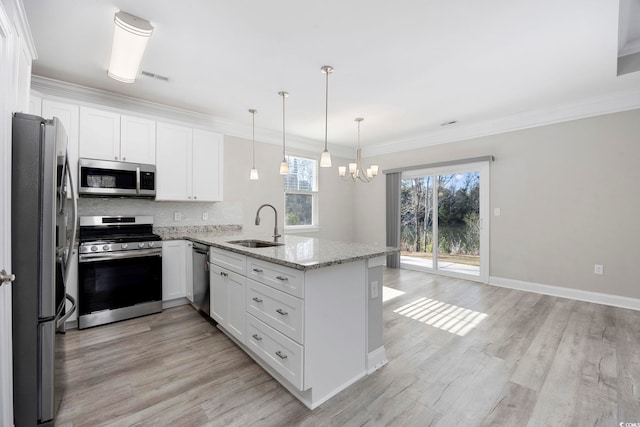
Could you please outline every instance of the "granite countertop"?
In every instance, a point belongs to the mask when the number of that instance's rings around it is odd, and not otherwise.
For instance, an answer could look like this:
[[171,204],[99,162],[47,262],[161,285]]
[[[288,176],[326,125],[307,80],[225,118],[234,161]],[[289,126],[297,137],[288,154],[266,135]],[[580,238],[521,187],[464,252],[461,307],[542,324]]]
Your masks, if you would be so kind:
[[286,235],[277,240],[285,245],[262,248],[249,248],[227,242],[235,240],[258,240],[273,241],[272,236],[239,234],[221,236],[216,233],[188,233],[182,238],[200,243],[282,265],[303,271],[382,256],[398,251],[398,248],[390,247],[380,247],[356,243],[341,242],[300,236]]

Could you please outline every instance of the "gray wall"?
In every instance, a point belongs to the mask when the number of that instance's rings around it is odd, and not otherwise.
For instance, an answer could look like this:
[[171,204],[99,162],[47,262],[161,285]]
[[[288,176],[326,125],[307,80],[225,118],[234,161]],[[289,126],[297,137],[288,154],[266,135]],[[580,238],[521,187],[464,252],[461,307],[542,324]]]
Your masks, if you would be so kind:
[[[257,209],[262,203],[270,203],[278,209],[279,228],[281,231],[284,223],[284,195],[283,178],[279,173],[279,166],[282,159],[282,146],[256,142],[256,165],[260,179],[256,181],[249,180],[252,158],[251,141],[241,138],[225,136],[225,146],[224,203],[239,204],[243,213],[241,223],[245,231],[252,232],[271,233],[273,225],[273,214],[270,209],[261,211],[261,226],[255,226],[254,222]],[[338,177],[336,164],[346,164],[349,160],[333,157],[334,168],[319,168],[319,216],[320,228],[318,232],[301,234],[306,236],[336,240],[353,241],[353,199],[354,188],[353,183],[343,181]],[[317,152],[286,151],[290,154],[313,157],[319,159],[321,148],[319,145]]]
[[[624,112],[529,129],[365,159],[367,163],[378,163],[385,169],[494,154],[497,160],[491,164],[490,276],[636,298],[640,298],[640,288],[637,284],[640,273],[640,193],[636,188],[640,180],[640,110]],[[355,240],[380,245],[385,242],[385,198],[384,179],[355,189]],[[593,275],[595,263],[604,264],[604,276]],[[501,208],[501,217],[492,216],[495,207]]]

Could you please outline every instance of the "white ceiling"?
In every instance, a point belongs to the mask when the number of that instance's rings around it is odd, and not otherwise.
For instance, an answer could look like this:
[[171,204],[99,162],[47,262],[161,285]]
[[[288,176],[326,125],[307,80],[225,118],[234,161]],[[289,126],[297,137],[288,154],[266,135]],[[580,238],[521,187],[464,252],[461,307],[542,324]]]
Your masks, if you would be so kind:
[[[256,138],[282,132],[281,99],[276,92],[287,89],[287,136],[318,141],[314,149],[321,150],[324,133],[324,104],[325,76],[319,69],[327,64],[336,68],[329,81],[329,145],[354,147],[357,133],[354,118],[362,115],[362,141],[364,155],[435,143],[607,112],[640,107],[640,72],[616,77],[619,28],[618,2],[613,0],[438,1],[430,0],[336,0],[314,1],[288,0],[55,0],[23,0],[38,54],[33,67],[34,74],[209,114],[224,122],[251,125],[250,107],[258,109]],[[155,28],[140,69],[170,77],[168,83],[142,76],[132,85],[120,83],[107,77],[114,15],[119,9],[150,21]],[[459,123],[444,128],[439,124],[454,120]]]

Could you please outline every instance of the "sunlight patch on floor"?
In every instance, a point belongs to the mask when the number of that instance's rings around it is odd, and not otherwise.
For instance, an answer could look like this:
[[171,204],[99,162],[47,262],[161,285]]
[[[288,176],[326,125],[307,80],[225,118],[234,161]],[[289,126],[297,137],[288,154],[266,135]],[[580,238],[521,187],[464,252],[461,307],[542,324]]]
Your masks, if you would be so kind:
[[384,286],[383,287],[383,303],[387,301],[391,300],[397,297],[405,294],[405,292],[395,289]]
[[393,311],[399,314],[451,333],[454,333],[460,336],[464,336],[486,318],[487,314],[460,307],[432,299],[422,297]]

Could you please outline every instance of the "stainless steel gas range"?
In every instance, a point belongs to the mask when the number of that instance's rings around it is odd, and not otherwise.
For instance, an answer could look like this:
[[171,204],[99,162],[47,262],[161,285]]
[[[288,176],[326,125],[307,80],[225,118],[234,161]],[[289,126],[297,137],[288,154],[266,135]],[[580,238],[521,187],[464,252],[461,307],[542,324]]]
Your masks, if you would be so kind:
[[160,236],[152,232],[153,224],[153,216],[86,216],[80,218],[78,305],[79,314],[78,327],[81,329],[158,312],[162,311],[162,242]]

